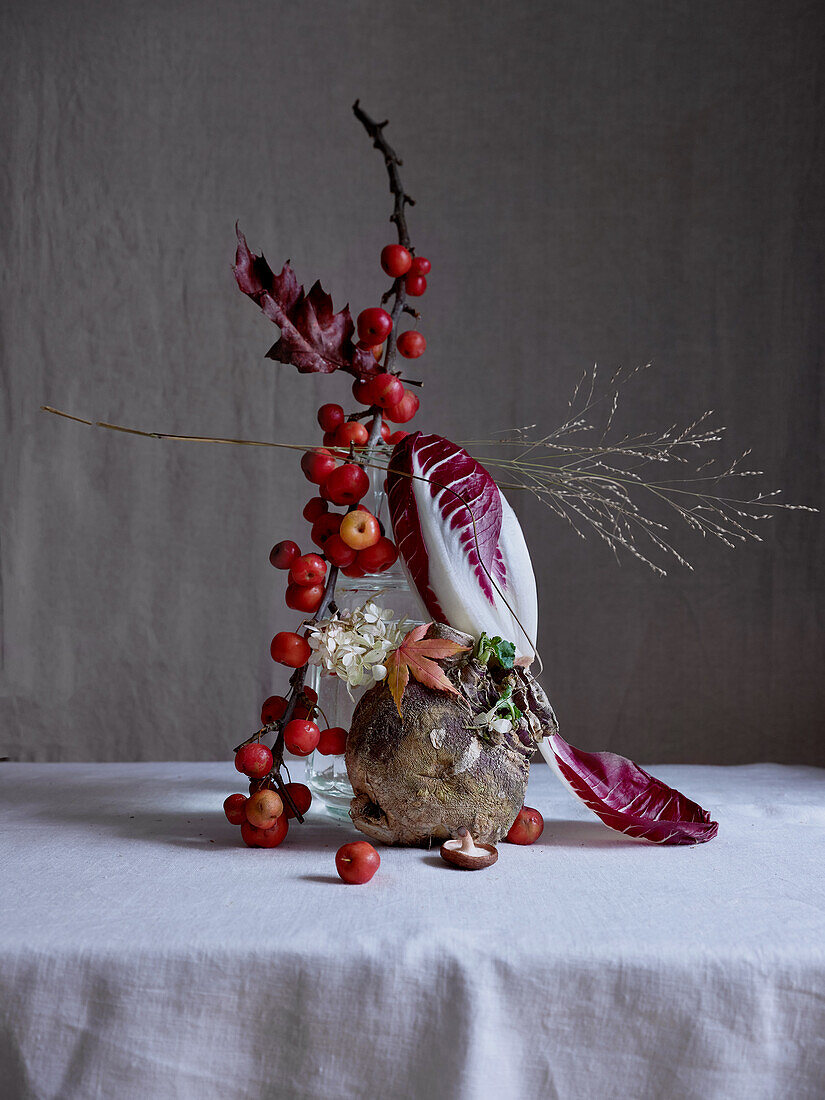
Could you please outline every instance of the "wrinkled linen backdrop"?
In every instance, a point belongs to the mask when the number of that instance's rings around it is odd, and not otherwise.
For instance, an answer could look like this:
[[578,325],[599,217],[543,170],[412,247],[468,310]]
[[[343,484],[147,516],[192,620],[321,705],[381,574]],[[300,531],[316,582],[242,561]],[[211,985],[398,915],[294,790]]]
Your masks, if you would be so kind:
[[[275,266],[289,257],[307,285],[319,275],[337,304],[374,305],[384,286],[377,253],[391,237],[385,167],[349,111],[357,95],[372,114],[391,117],[388,135],[403,156],[413,238],[434,263],[421,324],[429,349],[413,373],[425,379],[420,426],[463,440],[534,422],[547,431],[566,417],[568,397],[583,368],[655,363],[628,391],[620,427],[664,428],[713,407],[729,430],[728,456],[752,444],[755,462],[795,499],[817,504],[822,495],[822,411],[823,7],[809,0],[654,3],[426,2],[236,0],[226,5],[7,0],[0,11],[0,181],[3,651],[0,755],[22,760],[218,758],[253,728],[262,699],[282,683],[267,654],[272,633],[294,622],[266,554],[279,537],[307,538],[299,512],[308,494],[294,453],[164,443],[97,431],[38,413],[44,401],[83,416],[165,431],[313,443],[317,404],[350,397],[345,378],[311,379],[262,358],[277,331],[233,285],[234,220]],[[732,552],[677,535],[698,569],[659,581],[631,560],[619,570],[602,542],[580,540],[536,501],[512,494],[536,563],[545,683],[571,742],[649,760],[738,762],[767,759],[823,764],[823,522],[796,513],[765,529],[766,543]]]
[[[546,766],[532,770],[528,798],[546,816],[546,832],[532,848],[501,844],[495,867],[468,874],[448,869],[434,851],[382,848],[380,870],[367,887],[346,887],[335,877],[333,854],[353,829],[321,815],[291,829],[285,844],[275,851],[246,850],[221,813],[221,800],[237,786],[220,763],[166,764],[0,765],[0,859],[4,893],[16,903],[0,913],[0,1078],[3,1097],[72,1100],[156,1100],[381,1098],[619,1100],[821,1100],[825,1073],[825,770],[765,764],[733,768],[662,766],[654,772],[711,808],[720,825],[717,839],[691,849],[648,845],[610,832],[563,789]],[[42,792],[60,786],[60,801],[44,802]]]

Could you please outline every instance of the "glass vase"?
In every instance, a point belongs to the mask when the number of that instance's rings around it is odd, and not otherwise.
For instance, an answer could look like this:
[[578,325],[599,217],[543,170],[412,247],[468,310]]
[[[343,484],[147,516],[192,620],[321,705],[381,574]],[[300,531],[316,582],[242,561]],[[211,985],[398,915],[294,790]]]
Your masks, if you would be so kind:
[[[351,579],[339,573],[335,591],[335,603],[342,614],[371,600],[384,609],[392,610],[394,622],[408,621],[407,629],[424,621],[425,611],[418,595],[410,586],[402,564],[399,560],[385,572]],[[347,818],[353,793],[348,777],[344,756],[325,756],[316,751],[306,759],[306,780],[314,799],[320,800],[330,815]],[[369,684],[356,688],[349,686],[337,676],[311,664],[305,682],[318,693],[319,719],[325,726],[349,729],[354,709],[361,696],[374,685]],[[385,469],[367,468],[372,486],[362,502],[381,522],[386,530],[389,526],[384,487]],[[383,450],[370,451],[369,463],[386,460],[387,452]]]

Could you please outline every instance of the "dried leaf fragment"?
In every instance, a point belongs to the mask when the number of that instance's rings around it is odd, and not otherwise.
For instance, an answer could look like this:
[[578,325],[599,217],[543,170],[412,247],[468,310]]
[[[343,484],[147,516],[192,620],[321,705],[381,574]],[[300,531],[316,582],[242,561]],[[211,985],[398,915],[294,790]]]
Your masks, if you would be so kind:
[[426,623],[415,627],[407,634],[399,647],[390,654],[386,662],[387,672],[387,682],[399,714],[402,718],[401,701],[411,673],[420,684],[432,689],[461,695],[436,662],[463,652],[467,652],[469,648],[452,641],[436,638],[429,639],[424,637],[432,623]]

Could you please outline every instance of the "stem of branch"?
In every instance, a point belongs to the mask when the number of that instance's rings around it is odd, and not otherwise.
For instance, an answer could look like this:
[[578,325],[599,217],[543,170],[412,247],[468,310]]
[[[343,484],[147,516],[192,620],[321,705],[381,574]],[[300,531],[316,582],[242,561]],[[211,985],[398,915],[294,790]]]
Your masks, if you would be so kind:
[[[383,136],[387,121],[378,123],[367,115],[360,106],[360,101],[356,100],[353,106],[354,115],[364,127],[373,142],[373,146],[380,151],[383,156],[389,179],[390,190],[394,198],[393,212],[389,219],[395,223],[399,243],[410,251],[414,251],[411,246],[405,215],[405,207],[415,205],[414,200],[405,192],[398,169],[402,162],[396,153]],[[404,277],[395,280],[390,289],[382,298],[382,303],[394,294],[395,298],[391,313],[393,327],[387,339],[384,363],[384,370],[389,373],[395,363],[398,321],[406,302],[406,290]]]
[[367,451],[376,446],[381,442],[381,429],[383,422],[383,416],[382,409],[378,406],[372,406],[370,410],[370,414],[373,418],[371,424],[369,437],[366,445]]

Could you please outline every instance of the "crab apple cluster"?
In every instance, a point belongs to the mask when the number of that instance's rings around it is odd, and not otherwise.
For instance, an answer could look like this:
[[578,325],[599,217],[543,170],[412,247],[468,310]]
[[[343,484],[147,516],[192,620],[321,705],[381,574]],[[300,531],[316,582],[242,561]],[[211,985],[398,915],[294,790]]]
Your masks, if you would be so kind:
[[[382,573],[395,564],[399,553],[377,517],[362,502],[370,490],[370,479],[360,454],[370,443],[369,423],[378,417],[381,442],[395,447],[408,433],[390,426],[407,424],[418,412],[419,398],[394,372],[379,369],[376,374],[355,378],[352,395],[363,408],[348,414],[340,403],[328,402],[317,408],[317,422],[322,434],[321,444],[303,454],[299,463],[304,476],[317,489],[301,510],[314,548],[307,551],[289,538],[276,543],[269,554],[272,566],[286,573],[286,607],[307,617],[318,616],[328,603],[337,570],[352,579]],[[285,839],[289,817],[303,816],[311,802],[311,792],[302,784],[281,782],[282,749],[302,758],[315,751],[328,756],[344,754],[348,730],[337,726],[322,728],[317,719],[317,693],[303,685],[303,674],[312,653],[303,632],[285,630],[274,634],[269,650],[274,661],[295,671],[288,694],[271,694],[260,707],[261,731],[236,751],[235,768],[249,778],[250,795],[231,794],[223,806],[229,822],[240,825],[243,841],[251,847],[275,847]],[[424,293],[431,262],[397,243],[382,249],[380,266],[393,278],[397,299],[402,289],[412,298]],[[358,315],[356,324],[359,347],[370,350],[380,364],[395,324],[392,314],[381,307],[369,307]],[[368,882],[380,862],[373,846],[360,842],[342,849],[336,861],[341,877],[348,882]],[[418,359],[426,350],[426,338],[414,328],[396,334],[395,347],[403,359]],[[278,732],[273,750],[258,740],[265,731]]]
[[[277,847],[287,835],[288,827],[286,808],[279,794],[269,786],[261,786],[246,796],[240,793],[232,794],[225,799],[223,806],[225,815],[231,824],[240,825],[242,838],[248,847],[272,848]],[[236,766],[248,775],[252,774],[246,766],[240,767],[238,757],[244,760],[252,755],[241,756],[247,749],[262,749],[271,756],[270,751],[264,746],[258,744],[243,746],[236,755]]]
[[[274,759],[271,750],[257,741],[239,747],[235,757],[236,768],[250,778],[250,794],[237,793],[229,795],[223,803],[224,814],[231,824],[240,826],[242,840],[249,847],[274,848],[282,843],[288,833],[288,820],[295,817],[295,810],[303,817],[311,807],[312,795],[307,785],[292,782],[282,785],[284,799],[275,788],[271,773]],[[303,688],[299,697],[311,708],[317,701],[317,695],[311,689]],[[268,714],[280,712],[280,704],[271,702],[282,697],[271,697],[264,705],[263,712]],[[299,725],[315,725],[307,722],[298,722]]]
[[[387,537],[378,519],[361,502],[370,489],[370,478],[355,451],[368,443],[370,434],[355,412],[348,418],[341,404],[327,403],[318,408],[317,417],[325,445],[303,454],[300,465],[306,478],[319,489],[306,503],[301,514],[310,525],[310,539],[319,552],[302,552],[298,544],[287,539],[274,546],[269,558],[275,567],[289,571],[285,598],[288,608],[309,615],[317,614],[324,600],[330,565],[351,578],[383,573],[396,562],[398,554],[394,543]],[[404,431],[391,432],[386,421],[405,422],[418,410],[419,400],[393,373],[381,373],[354,381],[353,393],[374,415],[381,415],[380,433],[384,442],[394,446],[408,434]],[[391,316],[383,310],[366,310],[358,317],[361,340],[385,339],[391,328]],[[272,659],[296,668],[302,647],[293,639],[277,636],[272,645]],[[417,341],[408,339],[405,343],[412,349]]]
[[[418,399],[405,389],[397,376],[387,373],[367,379],[358,379],[353,388],[354,397],[366,405],[377,405],[386,411],[387,419],[394,423],[405,423],[414,416],[418,408]],[[392,243],[381,250],[380,261],[383,271],[395,281],[390,292],[400,295],[402,286],[407,296],[414,298],[422,296],[427,288],[427,276],[431,270],[429,258],[414,255],[405,245]],[[393,329],[393,316],[381,307],[371,307],[362,311],[357,318],[356,325],[360,347],[372,349],[379,362],[386,342]],[[426,351],[426,340],[423,334],[413,329],[397,334],[396,347],[399,355],[407,359],[418,359]],[[332,443],[332,434],[339,430],[340,421],[333,423],[335,414],[319,411],[319,422]],[[407,310],[417,317],[417,313],[411,308]]]
[[[382,269],[393,279],[403,278],[407,292],[413,296],[419,296],[426,291],[426,276],[431,272],[431,262],[425,257],[414,256],[411,251],[399,244],[389,244],[382,249],[380,260]],[[423,280],[423,285],[419,284],[414,280]],[[410,289],[411,284],[416,289]]]
[[[403,380],[402,371],[394,368],[395,360],[417,360],[427,351],[426,337],[416,328],[402,328],[398,321],[411,316],[417,324],[419,314],[410,303],[425,293],[432,263],[410,247],[403,205],[413,202],[402,190],[397,170],[398,161],[380,137],[382,125],[373,123],[355,103],[355,112],[385,156],[396,206],[392,217],[400,240],[381,249],[380,266],[393,283],[380,301],[358,313],[353,336],[348,310],[328,320],[319,313],[317,333],[305,318],[294,320],[302,336],[315,346],[328,367],[310,366],[311,373],[339,367],[357,374],[351,390],[358,406],[351,412],[337,402],[324,402],[316,412],[321,441],[301,456],[300,467],[313,489],[301,512],[308,528],[308,543],[282,539],[271,548],[270,564],[285,573],[286,606],[304,618],[295,630],[280,630],[271,638],[270,653],[273,661],[291,670],[288,690],[267,696],[260,709],[260,728],[235,751],[235,767],[248,779],[249,795],[231,794],[224,803],[226,818],[241,829],[243,842],[251,847],[276,847],[286,838],[289,818],[302,819],[313,799],[307,786],[283,781],[284,751],[302,757],[314,752],[333,757],[346,751],[347,729],[331,725],[318,704],[317,694],[303,684],[312,653],[307,638],[311,628],[333,608],[338,571],[353,579],[383,573],[395,564],[399,552],[377,516],[365,505],[371,486],[371,448],[395,447],[409,435],[405,428],[418,412],[417,382]],[[373,846],[362,841],[344,846],[335,857],[339,874],[346,883],[366,883],[381,862]],[[236,258],[236,279],[244,292],[256,297],[239,273],[243,264]],[[285,359],[304,372],[306,365],[293,349]],[[261,742],[263,735],[274,736],[271,748]],[[346,324],[338,332],[336,319],[346,316]],[[239,258],[247,245],[239,234]],[[353,355],[352,339],[357,341],[358,355]],[[391,312],[382,307],[392,299]]]
[[[397,424],[409,422],[416,414],[420,404],[418,397],[413,391],[405,388],[397,376],[390,374],[381,374],[368,379],[357,379],[352,386],[353,396],[362,404],[369,406],[379,406],[383,411],[384,419]],[[384,441],[392,442],[388,434]]]

